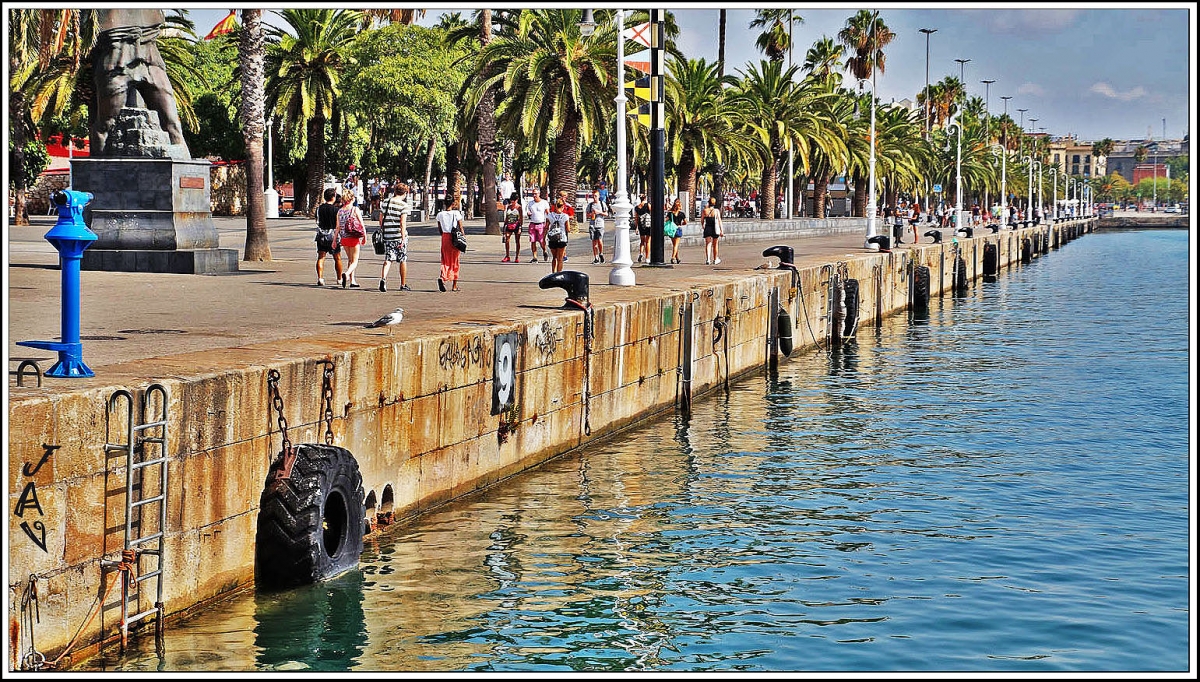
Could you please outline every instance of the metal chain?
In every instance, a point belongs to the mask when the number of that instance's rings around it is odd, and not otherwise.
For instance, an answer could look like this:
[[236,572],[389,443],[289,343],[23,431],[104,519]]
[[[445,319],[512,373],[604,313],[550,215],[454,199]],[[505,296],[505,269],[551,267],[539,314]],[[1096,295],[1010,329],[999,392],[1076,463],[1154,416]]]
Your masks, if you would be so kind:
[[332,381],[334,373],[334,363],[330,360],[324,360],[320,363],[325,365],[323,376],[323,388],[324,410],[323,417],[326,423],[325,439],[326,445],[333,445],[334,437],[332,427],[334,414],[332,405],[333,395]]
[[285,453],[291,451],[291,443],[288,437],[287,432],[288,424],[283,411],[284,405],[278,389],[278,383],[281,377],[278,370],[272,369],[268,371],[268,390],[271,395],[272,404],[277,413],[278,426],[282,434],[282,448]]

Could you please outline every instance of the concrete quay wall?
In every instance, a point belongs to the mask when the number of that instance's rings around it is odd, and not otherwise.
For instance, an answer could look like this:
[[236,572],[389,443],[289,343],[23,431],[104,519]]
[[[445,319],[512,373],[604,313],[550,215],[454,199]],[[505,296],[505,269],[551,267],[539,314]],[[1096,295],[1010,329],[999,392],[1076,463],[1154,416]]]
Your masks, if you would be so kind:
[[[770,359],[771,300],[774,293],[791,315],[796,349],[829,346],[831,330],[832,274],[860,281],[860,326],[909,307],[913,266],[930,267],[930,297],[950,291],[956,259],[961,256],[970,282],[982,277],[984,244],[996,244],[1000,274],[1021,264],[1023,248],[1032,259],[1094,228],[1092,221],[1075,221],[927,244],[799,269],[794,280],[789,270],[768,270],[723,274],[711,284],[618,303],[595,302],[590,338],[585,312],[571,308],[537,311],[527,321],[472,327],[407,339],[349,333],[186,354],[107,366],[102,377],[73,381],[68,388],[13,388],[9,408],[9,612],[15,620],[32,581],[37,587],[36,647],[52,659],[68,647],[115,573],[101,561],[119,559],[125,531],[126,475],[123,457],[104,444],[123,441],[124,413],[108,405],[118,389],[161,384],[167,392],[165,452],[169,482],[165,534],[163,599],[168,617],[182,615],[253,581],[257,510],[270,463],[280,454],[282,435],[267,379],[271,370],[279,371],[278,389],[291,443],[324,443],[323,361],[333,362],[333,443],[353,452],[362,471],[369,525],[373,528],[413,517],[678,404],[684,367],[690,367],[692,396],[717,388],[725,380],[763,367]],[[73,644],[76,656],[86,656],[117,635],[119,591],[114,591]],[[512,404],[494,405],[496,339],[515,341]],[[152,608],[155,595],[147,593],[138,608]],[[22,635],[10,628],[14,653]]]

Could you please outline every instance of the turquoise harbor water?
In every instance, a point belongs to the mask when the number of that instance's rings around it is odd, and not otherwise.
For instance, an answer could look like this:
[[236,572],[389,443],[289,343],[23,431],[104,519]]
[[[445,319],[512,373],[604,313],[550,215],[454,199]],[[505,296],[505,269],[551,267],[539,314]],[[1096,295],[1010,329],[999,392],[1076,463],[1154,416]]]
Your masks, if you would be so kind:
[[360,570],[329,583],[281,595],[236,597],[168,630],[162,654],[148,642],[120,659],[111,653],[78,669],[186,671],[315,670],[346,671],[1188,671],[1190,639],[1189,278],[1188,231],[1128,231],[1090,234],[959,298],[934,299],[929,320],[892,319],[859,329],[857,349],[839,353],[807,352],[770,378],[755,375],[697,401],[690,421],[674,415],[627,431],[369,540]]

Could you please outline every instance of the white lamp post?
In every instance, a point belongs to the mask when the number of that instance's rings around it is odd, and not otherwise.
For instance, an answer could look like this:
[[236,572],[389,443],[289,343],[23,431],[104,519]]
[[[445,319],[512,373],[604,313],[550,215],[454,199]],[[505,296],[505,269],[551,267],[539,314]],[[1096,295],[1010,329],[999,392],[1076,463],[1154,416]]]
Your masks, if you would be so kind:
[[265,202],[265,217],[274,219],[279,217],[279,196],[274,187],[273,179],[272,150],[272,121],[268,118],[266,125],[267,149],[267,187],[264,192]]
[[[867,232],[864,247],[869,250],[878,250],[878,245],[870,241],[876,236],[876,184],[875,171],[876,155],[875,150],[876,146],[875,81],[876,68],[872,58],[871,82],[870,121],[869,183],[869,191],[867,207]],[[873,20],[871,29],[872,35],[871,46],[874,51],[874,34],[877,21],[877,13]],[[864,81],[860,80],[860,84]]]
[[1040,213],[1044,212],[1044,195],[1042,183],[1042,173],[1044,165],[1039,161],[1035,161],[1034,163],[1037,169],[1036,173],[1037,185],[1036,183],[1037,195],[1037,205],[1038,211],[1036,224],[1040,224],[1041,220]]
[[1029,170],[1028,177],[1027,211],[1030,215],[1026,215],[1027,223],[1032,216],[1033,210],[1033,169],[1035,162],[1032,156],[1024,156],[1023,160],[1027,165]]
[[[630,233],[629,220],[633,206],[628,199],[627,184],[626,98],[624,84],[624,30],[623,19],[625,10],[618,9],[615,14],[617,53],[616,85],[617,95],[614,100],[617,108],[616,133],[616,157],[617,173],[615,198],[612,203],[614,218],[614,242],[612,268],[609,274],[609,284],[619,286],[635,286],[637,277],[631,267],[632,262],[629,244]],[[591,35],[595,25],[591,22],[592,10],[585,10],[581,30],[584,36]]]
[[1057,222],[1059,216],[1057,198],[1057,175],[1059,171],[1057,167],[1051,165],[1053,192],[1053,204],[1051,220],[1052,223]]
[[960,107],[956,115],[955,120],[948,125],[947,128],[953,128],[955,132],[957,141],[956,164],[956,197],[955,220],[955,232],[964,227],[963,218],[962,196],[963,192],[961,176],[961,156],[962,126],[961,122],[962,108]]

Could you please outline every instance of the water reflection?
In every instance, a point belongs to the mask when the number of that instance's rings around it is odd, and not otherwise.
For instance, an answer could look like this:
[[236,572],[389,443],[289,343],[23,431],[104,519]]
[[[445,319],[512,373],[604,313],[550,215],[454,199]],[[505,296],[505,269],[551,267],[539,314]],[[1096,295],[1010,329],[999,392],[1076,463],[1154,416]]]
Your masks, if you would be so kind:
[[254,615],[254,643],[257,649],[256,660],[260,670],[277,670],[345,671],[355,667],[368,639],[363,607],[364,578],[360,571],[354,570],[332,580],[284,592],[256,595]]
[[[860,328],[858,344],[793,356],[775,375],[753,376],[697,399],[690,419],[679,416],[635,427],[367,540],[357,600],[318,589],[287,605],[252,597],[232,601],[167,632],[167,670],[249,670],[486,671],[1095,670],[1162,670],[1186,664],[1188,605],[1187,328],[1187,296],[1135,297],[1127,314],[1113,315],[1112,296],[1151,287],[1131,285],[1123,264],[1098,267],[1053,258],[964,297],[933,301],[928,319],[891,318],[879,327]],[[1070,286],[1075,294],[1035,306],[1048,289]],[[126,659],[120,670],[151,670],[159,661]],[[1187,288],[1171,269],[1158,285]]]

